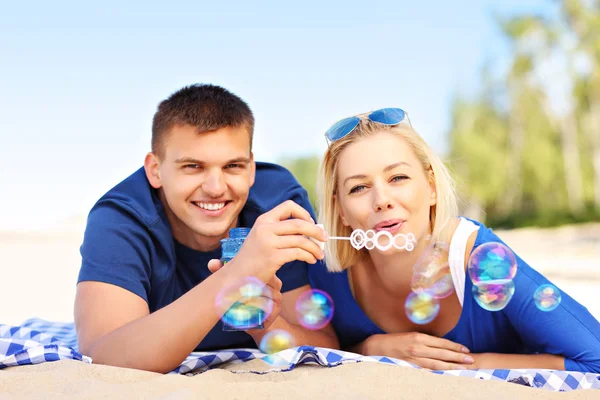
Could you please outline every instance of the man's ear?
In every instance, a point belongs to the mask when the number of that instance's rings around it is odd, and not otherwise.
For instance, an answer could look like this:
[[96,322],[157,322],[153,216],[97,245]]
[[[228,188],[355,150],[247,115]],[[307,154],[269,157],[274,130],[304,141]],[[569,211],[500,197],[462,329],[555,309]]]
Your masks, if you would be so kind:
[[347,220],[344,215],[342,208],[338,202],[337,194],[334,194],[333,199],[334,197],[334,202],[336,202],[338,212],[341,219],[343,225],[347,227],[349,224],[347,221]]
[[250,162],[249,166],[250,170],[250,186],[253,186],[254,182],[255,182],[256,166],[253,154],[254,153],[250,152]]
[[144,167],[147,178],[152,187],[158,190],[162,185],[160,174],[160,162],[157,156],[153,152],[149,152],[146,156],[144,162]]

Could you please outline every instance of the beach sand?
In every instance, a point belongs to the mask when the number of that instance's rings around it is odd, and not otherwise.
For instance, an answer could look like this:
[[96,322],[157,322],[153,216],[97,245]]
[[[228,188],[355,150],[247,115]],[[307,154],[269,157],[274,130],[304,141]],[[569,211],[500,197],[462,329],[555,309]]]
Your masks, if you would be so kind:
[[[232,372],[239,364],[211,370],[194,376],[164,375],[137,370],[85,364],[74,361],[61,361],[31,366],[13,367],[0,372],[0,398],[17,399],[22,398],[59,399],[65,398],[96,399],[118,398],[137,399],[281,399],[289,400],[314,398],[347,400],[362,399],[487,399],[600,399],[600,390],[580,390],[572,392],[556,393],[545,390],[526,387],[512,383],[481,380],[463,377],[442,376],[412,368],[370,363],[347,364],[329,368],[314,366],[300,366],[291,371],[262,374]],[[244,368],[262,369],[266,364],[260,360],[254,360],[244,364]]]

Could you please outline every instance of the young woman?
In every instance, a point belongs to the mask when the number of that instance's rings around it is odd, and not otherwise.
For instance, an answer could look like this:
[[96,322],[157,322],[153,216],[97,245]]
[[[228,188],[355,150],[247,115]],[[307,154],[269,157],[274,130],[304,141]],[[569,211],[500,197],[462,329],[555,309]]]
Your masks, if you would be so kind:
[[[309,268],[312,286],[328,293],[334,301],[335,313],[332,322],[344,349],[367,355],[383,355],[402,359],[430,369],[495,368],[538,368],[600,373],[600,324],[584,307],[560,290],[561,301],[553,311],[543,312],[535,305],[534,292],[549,281],[516,255],[516,273],[506,279],[507,291],[493,294],[509,296],[508,304],[491,312],[478,304],[473,297],[473,283],[468,272],[468,261],[474,250],[487,243],[503,243],[501,239],[479,222],[459,217],[454,184],[446,168],[422,138],[415,132],[402,109],[383,109],[372,113],[348,118],[337,123],[326,133],[329,146],[322,162],[319,186],[321,221],[330,236],[350,236],[354,230],[381,232],[380,245],[389,249],[356,249],[347,240],[328,240],[325,245],[326,268]],[[431,250],[434,243],[441,243],[437,250],[448,248],[447,275],[453,294],[439,299],[439,312],[430,322],[409,318],[404,304],[410,294],[415,264]],[[412,238],[412,246],[387,246],[390,237]]]

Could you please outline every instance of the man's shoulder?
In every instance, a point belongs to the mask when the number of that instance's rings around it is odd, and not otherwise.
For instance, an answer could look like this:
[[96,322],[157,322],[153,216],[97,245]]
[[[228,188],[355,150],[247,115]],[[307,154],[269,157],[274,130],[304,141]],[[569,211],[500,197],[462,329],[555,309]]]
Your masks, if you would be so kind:
[[265,212],[288,200],[292,200],[298,202],[302,201],[306,196],[306,191],[288,169],[278,164],[263,162],[256,162],[256,173],[255,182],[250,191],[248,202],[253,206],[260,209],[260,211]]
[[108,191],[95,203],[90,212],[90,217],[95,214],[102,214],[106,217],[111,215],[116,217],[121,216],[120,220],[136,220],[145,227],[149,227],[155,224],[161,218],[157,209],[158,201],[153,189],[147,179],[144,168],[142,167],[127,177]]
[[[255,187],[258,182],[260,187],[261,182],[268,184],[264,186],[273,186],[272,184],[279,185],[277,184],[286,185],[299,185],[299,183],[291,172],[285,167],[279,164],[256,161],[256,178]],[[270,185],[264,180],[271,180]]]

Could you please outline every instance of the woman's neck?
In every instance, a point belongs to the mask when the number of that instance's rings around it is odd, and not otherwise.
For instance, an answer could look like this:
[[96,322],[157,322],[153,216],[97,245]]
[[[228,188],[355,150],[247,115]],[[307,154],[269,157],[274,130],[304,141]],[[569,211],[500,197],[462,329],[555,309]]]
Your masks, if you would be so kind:
[[413,267],[428,247],[430,241],[422,240],[415,245],[414,251],[406,251],[396,252],[391,254],[385,251],[377,252],[370,252],[369,257],[364,264],[367,271],[372,277],[377,279],[380,287],[390,296],[396,298],[405,298],[411,290],[411,283],[413,275]]

